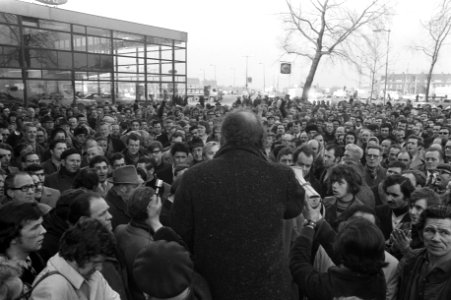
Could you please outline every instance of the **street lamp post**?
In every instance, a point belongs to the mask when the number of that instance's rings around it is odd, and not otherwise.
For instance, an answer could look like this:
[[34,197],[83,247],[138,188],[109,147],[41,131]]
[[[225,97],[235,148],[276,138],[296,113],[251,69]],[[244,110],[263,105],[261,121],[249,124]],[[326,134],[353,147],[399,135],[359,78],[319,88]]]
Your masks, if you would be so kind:
[[386,62],[385,67],[385,73],[384,92],[384,96],[383,101],[384,107],[386,103],[387,84],[388,82],[388,68],[389,54],[390,36],[391,30],[389,29],[376,29],[378,30],[374,30],[374,32],[386,32],[388,33],[387,40]]

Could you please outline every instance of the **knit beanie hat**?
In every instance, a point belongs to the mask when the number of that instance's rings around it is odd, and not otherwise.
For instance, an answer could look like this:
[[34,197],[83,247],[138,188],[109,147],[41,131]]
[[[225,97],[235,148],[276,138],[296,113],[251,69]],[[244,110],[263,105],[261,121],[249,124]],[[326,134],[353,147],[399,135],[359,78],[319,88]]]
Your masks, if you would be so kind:
[[194,267],[188,251],[178,243],[159,240],[152,243],[138,253],[135,259],[133,269],[133,274],[139,289],[143,292],[153,297],[162,298],[170,298],[178,295],[191,285],[194,273]]

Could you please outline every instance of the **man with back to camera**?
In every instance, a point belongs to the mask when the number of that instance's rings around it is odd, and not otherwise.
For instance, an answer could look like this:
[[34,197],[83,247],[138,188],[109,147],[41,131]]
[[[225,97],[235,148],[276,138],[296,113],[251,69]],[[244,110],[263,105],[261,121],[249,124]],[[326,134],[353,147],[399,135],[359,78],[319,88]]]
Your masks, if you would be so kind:
[[282,238],[283,219],[295,218],[303,209],[304,193],[291,170],[285,166],[268,162],[263,153],[264,130],[258,117],[250,111],[239,110],[228,114],[225,118],[222,125],[221,149],[217,152],[215,159],[192,167],[181,178],[180,186],[177,190],[172,213],[172,225],[175,231],[180,234],[187,244],[199,273],[207,279],[214,299],[290,299],[290,277],[288,265],[288,259],[284,253]]

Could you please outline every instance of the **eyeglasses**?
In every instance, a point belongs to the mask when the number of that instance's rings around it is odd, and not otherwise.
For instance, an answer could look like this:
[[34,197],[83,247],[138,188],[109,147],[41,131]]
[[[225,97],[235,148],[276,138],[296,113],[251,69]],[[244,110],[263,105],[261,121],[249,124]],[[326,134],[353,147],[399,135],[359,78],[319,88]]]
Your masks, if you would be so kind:
[[440,135],[449,135],[449,132],[439,132]]
[[12,190],[21,190],[23,192],[31,191],[35,191],[36,187],[36,185],[34,184],[32,185],[25,185],[21,187],[15,188],[9,188]]

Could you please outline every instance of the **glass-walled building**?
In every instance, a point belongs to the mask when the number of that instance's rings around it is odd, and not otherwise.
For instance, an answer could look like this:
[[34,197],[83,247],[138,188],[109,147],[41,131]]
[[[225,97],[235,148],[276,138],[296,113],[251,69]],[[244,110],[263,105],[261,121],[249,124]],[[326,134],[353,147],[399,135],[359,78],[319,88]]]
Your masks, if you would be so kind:
[[187,84],[187,33],[183,32],[75,12],[51,7],[11,0],[2,0],[0,7],[0,103],[22,103],[26,104],[51,103],[69,105],[73,103],[95,104],[118,103],[131,103],[137,100],[143,101],[178,96],[185,97]]

